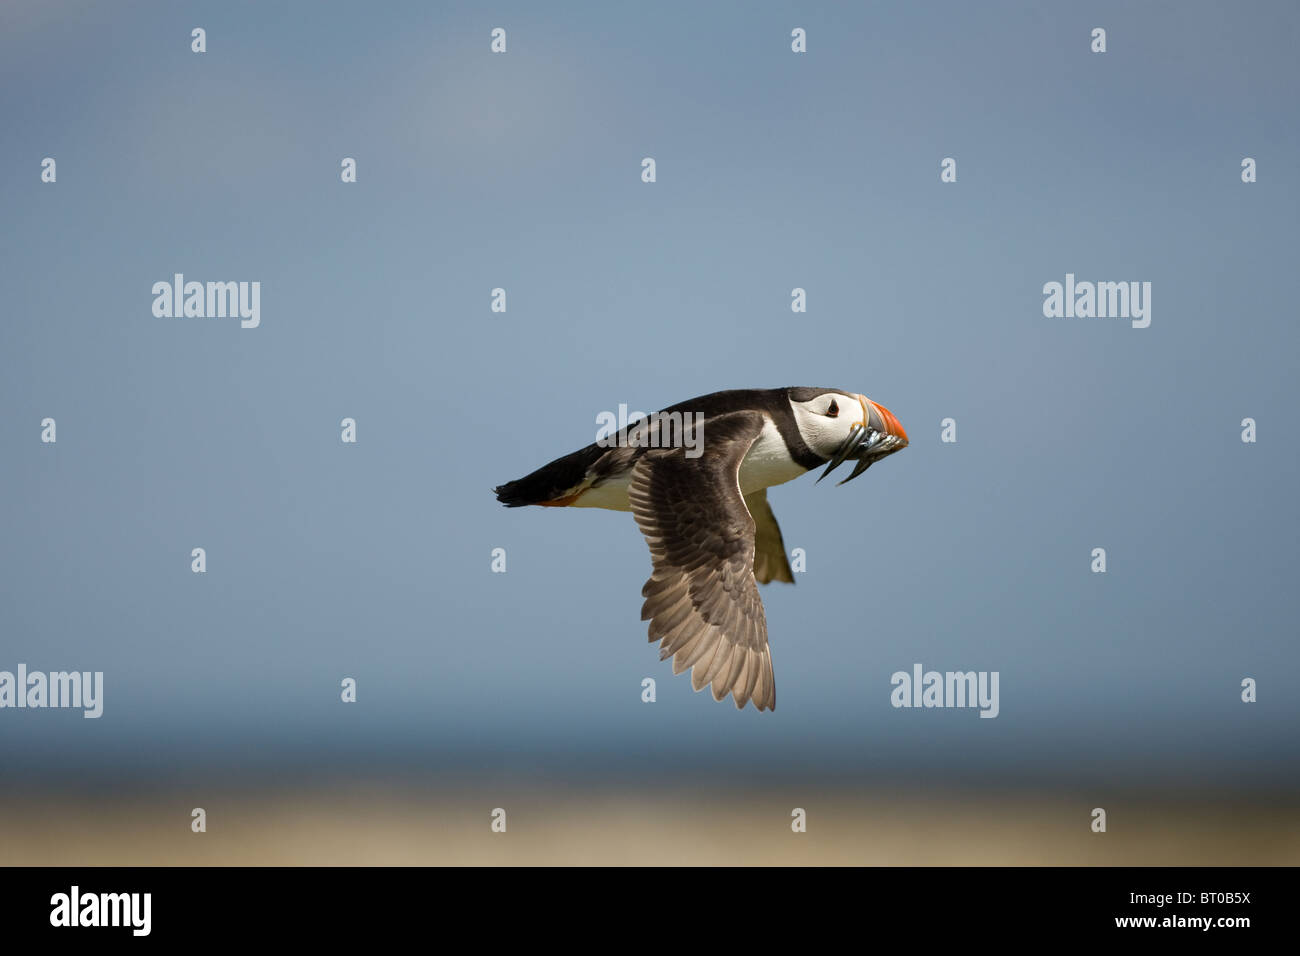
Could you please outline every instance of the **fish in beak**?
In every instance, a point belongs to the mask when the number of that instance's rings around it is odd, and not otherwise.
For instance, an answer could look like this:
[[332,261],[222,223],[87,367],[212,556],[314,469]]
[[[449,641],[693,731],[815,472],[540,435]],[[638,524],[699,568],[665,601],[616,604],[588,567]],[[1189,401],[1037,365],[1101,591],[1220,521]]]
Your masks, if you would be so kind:
[[906,432],[899,421],[887,408],[859,395],[864,413],[864,424],[855,424],[844,442],[829,461],[826,468],[816,481],[819,482],[850,457],[856,460],[856,465],[850,475],[837,484],[843,484],[856,478],[877,461],[907,446],[909,442]]

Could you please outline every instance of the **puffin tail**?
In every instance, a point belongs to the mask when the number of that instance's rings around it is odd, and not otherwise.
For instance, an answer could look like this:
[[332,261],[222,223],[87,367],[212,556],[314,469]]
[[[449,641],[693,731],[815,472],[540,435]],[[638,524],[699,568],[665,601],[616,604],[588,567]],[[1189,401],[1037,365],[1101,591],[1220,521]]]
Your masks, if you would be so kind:
[[493,489],[498,501],[508,507],[520,507],[528,505],[558,505],[567,504],[572,495],[581,490],[585,485],[588,470],[607,450],[593,444],[549,463],[522,478],[507,482]]
[[520,507],[533,504],[541,504],[530,492],[527,478],[507,482],[492,489],[498,500],[507,507]]

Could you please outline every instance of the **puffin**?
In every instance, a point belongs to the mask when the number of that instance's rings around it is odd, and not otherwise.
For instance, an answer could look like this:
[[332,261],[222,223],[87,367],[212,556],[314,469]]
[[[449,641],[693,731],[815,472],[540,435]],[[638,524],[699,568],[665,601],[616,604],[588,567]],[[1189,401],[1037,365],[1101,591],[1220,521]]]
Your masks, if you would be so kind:
[[738,710],[751,703],[760,711],[775,710],[775,685],[765,615],[757,584],[794,581],[780,529],[767,499],[767,489],[824,466],[818,482],[851,458],[856,465],[839,485],[858,477],[874,463],[908,446],[907,432],[890,410],[858,393],[829,388],[789,387],[720,391],[682,402],[598,436],[597,441],[492,490],[506,507],[590,507],[631,512],[649,547],[653,572],[643,588],[642,621],[648,621],[648,641],[659,643],[660,661],[671,658],[674,675],[689,668],[696,693],[708,685],[716,702],[731,695]]

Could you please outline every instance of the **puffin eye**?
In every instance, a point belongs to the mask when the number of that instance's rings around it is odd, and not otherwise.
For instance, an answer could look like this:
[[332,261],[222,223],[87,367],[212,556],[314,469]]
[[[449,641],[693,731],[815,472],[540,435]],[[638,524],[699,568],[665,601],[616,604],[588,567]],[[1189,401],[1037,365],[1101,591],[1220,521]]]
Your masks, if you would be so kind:
[[838,416],[839,410],[836,400],[832,399],[830,404],[825,413],[827,417],[833,418]]

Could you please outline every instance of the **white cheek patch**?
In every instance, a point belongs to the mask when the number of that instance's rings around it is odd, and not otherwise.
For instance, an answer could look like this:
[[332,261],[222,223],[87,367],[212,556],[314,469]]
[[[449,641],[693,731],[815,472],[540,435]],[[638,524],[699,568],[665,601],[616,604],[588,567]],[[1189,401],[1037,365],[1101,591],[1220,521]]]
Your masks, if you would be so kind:
[[834,393],[840,413],[834,419],[824,415],[824,409],[828,403],[824,395],[809,403],[791,403],[799,429],[805,441],[813,451],[828,457],[841,447],[848,437],[849,432],[854,424],[866,425],[863,406],[856,397]]
[[847,429],[842,429],[836,419],[829,419],[824,416],[813,417],[814,434],[810,437],[816,442],[814,448],[825,454],[842,443],[843,435],[847,435]]

